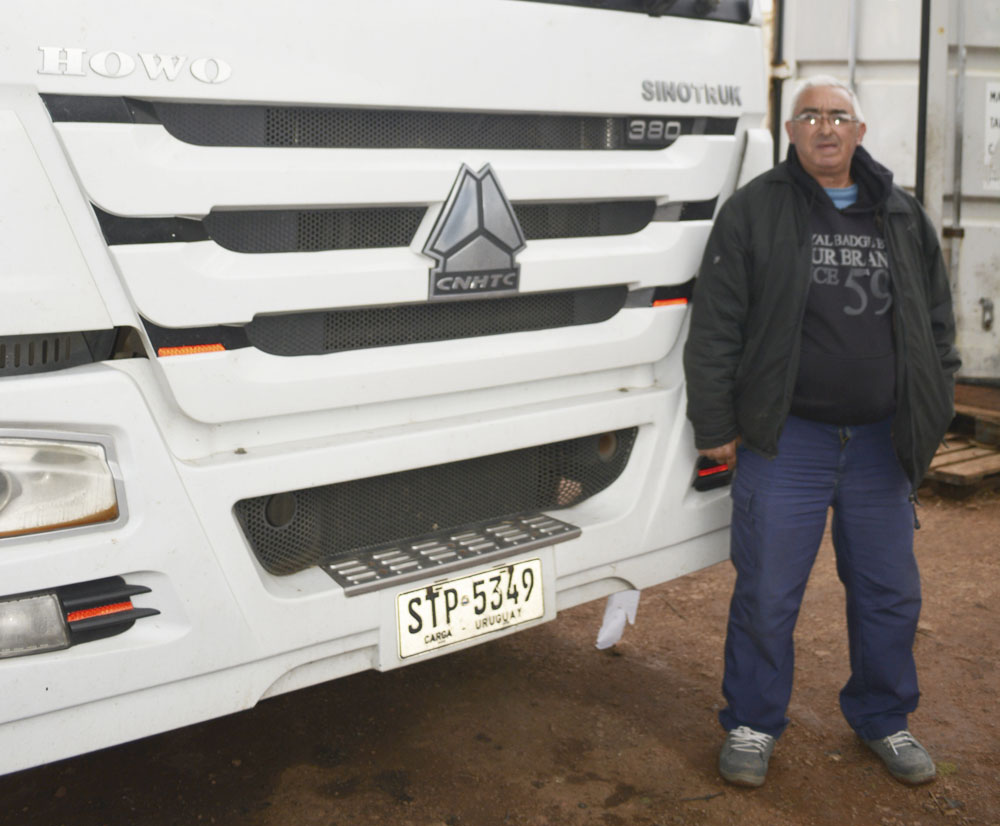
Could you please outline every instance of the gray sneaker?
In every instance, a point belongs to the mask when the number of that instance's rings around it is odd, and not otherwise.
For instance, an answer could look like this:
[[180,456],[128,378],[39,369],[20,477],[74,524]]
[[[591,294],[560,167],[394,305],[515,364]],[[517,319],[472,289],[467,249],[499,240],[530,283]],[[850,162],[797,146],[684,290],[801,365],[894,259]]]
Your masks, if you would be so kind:
[[720,752],[718,766],[720,775],[729,782],[737,785],[757,787],[764,783],[768,767],[768,763],[775,744],[775,738],[769,735],[744,726],[729,731]]
[[907,729],[877,740],[865,741],[868,747],[880,757],[892,775],[901,782],[914,785],[931,781],[936,775],[936,766],[926,750],[912,735]]

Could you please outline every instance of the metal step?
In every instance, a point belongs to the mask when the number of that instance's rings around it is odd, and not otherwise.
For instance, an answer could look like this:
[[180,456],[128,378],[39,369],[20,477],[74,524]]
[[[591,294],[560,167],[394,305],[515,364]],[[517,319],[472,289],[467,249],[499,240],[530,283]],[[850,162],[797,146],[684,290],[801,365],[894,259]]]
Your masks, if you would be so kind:
[[570,540],[582,534],[580,528],[543,514],[538,513],[490,520],[458,528],[433,533],[401,542],[388,543],[367,549],[353,555],[324,561],[321,566],[344,590],[348,596],[358,595],[435,575],[462,569],[496,558],[524,552]]

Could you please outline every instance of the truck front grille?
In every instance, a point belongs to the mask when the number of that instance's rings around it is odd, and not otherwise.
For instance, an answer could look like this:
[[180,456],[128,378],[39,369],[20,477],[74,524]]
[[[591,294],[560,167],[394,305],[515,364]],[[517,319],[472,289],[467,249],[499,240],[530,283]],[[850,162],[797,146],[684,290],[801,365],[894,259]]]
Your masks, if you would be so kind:
[[624,305],[628,292],[625,284],[574,291],[528,294],[492,299],[398,305],[275,315],[259,315],[244,328],[250,345],[268,353],[281,356],[316,355],[342,351],[467,338],[568,327],[602,322],[614,316]]
[[513,208],[527,240],[609,236],[635,233],[646,227],[651,220],[656,207],[655,201],[631,201],[553,204],[538,204],[514,203]]
[[44,94],[43,99],[54,122],[103,122],[160,124],[177,139],[194,145],[217,146],[388,149],[402,148],[532,150],[658,150],[667,147],[680,135],[735,135],[737,118],[671,117],[679,125],[669,138],[655,144],[631,143],[626,138],[630,116],[497,113],[428,110],[177,103],[118,97],[99,97]]
[[[185,242],[211,240],[232,252],[251,253],[304,252],[405,247],[410,245],[426,211],[426,207],[373,207],[297,210],[213,210],[201,220],[185,218],[130,218],[112,215],[94,207],[108,245]],[[512,204],[526,240],[607,236],[631,234],[645,228],[652,218],[657,204],[650,200],[633,201]]]
[[224,248],[237,252],[254,253],[339,250],[402,247],[409,245],[426,211],[425,207],[376,207],[371,208],[311,210],[213,210],[203,221],[209,237]]
[[625,469],[638,431],[636,427],[481,457],[363,479],[241,500],[234,505],[237,519],[256,558],[270,574],[285,575],[382,543],[399,541],[484,520],[528,512],[553,510],[575,505],[609,487]]

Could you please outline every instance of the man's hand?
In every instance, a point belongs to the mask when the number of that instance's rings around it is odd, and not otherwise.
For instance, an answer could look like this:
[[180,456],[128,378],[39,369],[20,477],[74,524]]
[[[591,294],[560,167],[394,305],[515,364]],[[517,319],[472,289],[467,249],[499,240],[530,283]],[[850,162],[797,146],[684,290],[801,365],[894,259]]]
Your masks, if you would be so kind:
[[741,439],[737,438],[728,443],[714,448],[699,450],[699,454],[707,457],[721,464],[726,464],[732,467],[736,465],[736,449]]

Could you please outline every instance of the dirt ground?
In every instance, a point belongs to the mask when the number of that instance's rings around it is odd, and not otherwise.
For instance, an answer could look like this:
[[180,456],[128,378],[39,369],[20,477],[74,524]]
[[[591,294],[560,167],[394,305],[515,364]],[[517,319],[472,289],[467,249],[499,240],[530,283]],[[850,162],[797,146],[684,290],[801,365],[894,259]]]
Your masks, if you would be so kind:
[[925,494],[917,540],[926,598],[916,648],[924,698],[910,725],[938,761],[939,777],[932,785],[910,789],[895,782],[852,734],[838,713],[837,693],[847,674],[843,599],[827,540],[809,586],[797,635],[797,683],[790,711],[792,723],[776,748],[766,786],[756,791],[730,788],[715,774],[724,622],[733,575],[728,562],[643,593],[637,621],[615,648],[601,653],[593,645],[604,601],[566,611],[553,623],[454,655],[386,674],[367,673],[266,701],[250,712],[0,779],[0,825],[50,826],[236,824],[243,826],[334,826],[383,824],[468,826],[570,824],[743,824],[747,826],[1000,824],[1000,498],[995,491],[957,502]]

